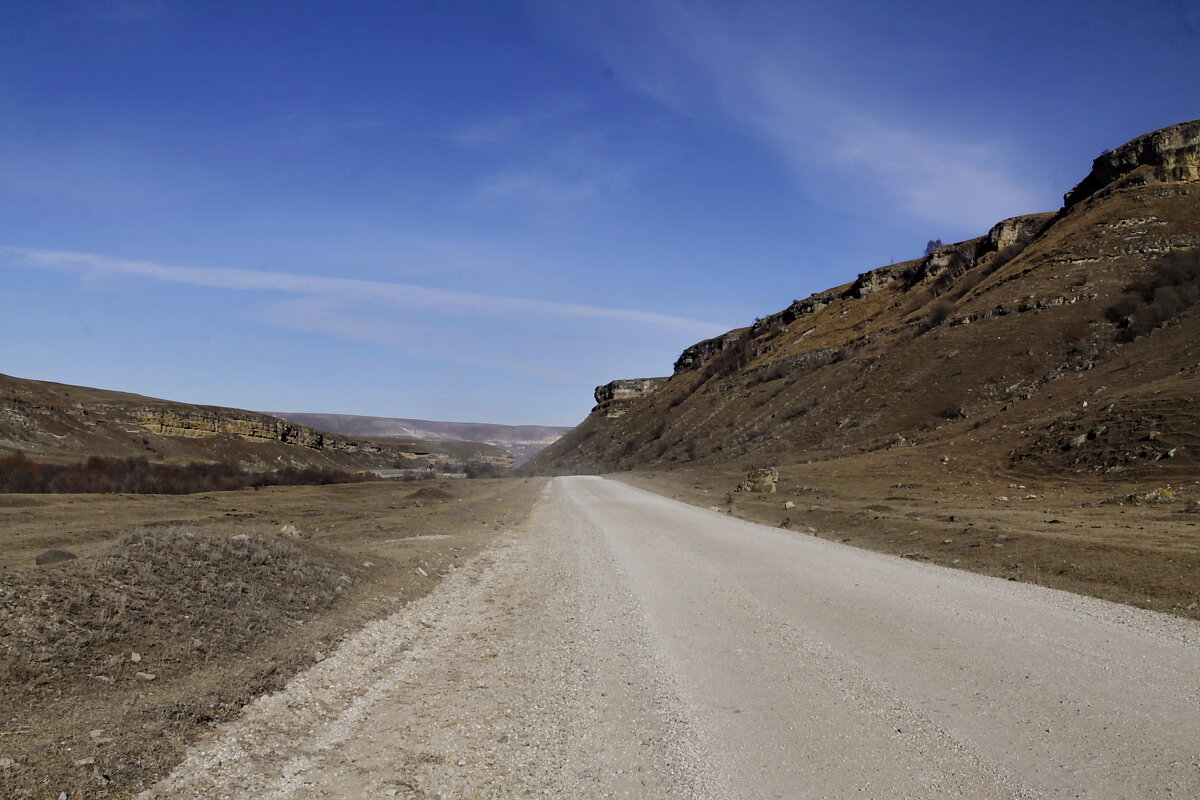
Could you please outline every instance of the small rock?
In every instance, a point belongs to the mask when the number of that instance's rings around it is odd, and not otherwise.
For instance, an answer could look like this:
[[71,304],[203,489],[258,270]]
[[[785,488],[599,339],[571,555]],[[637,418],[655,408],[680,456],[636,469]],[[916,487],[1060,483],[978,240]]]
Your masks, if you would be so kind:
[[791,501],[785,501],[782,507],[786,510],[789,510],[795,507],[795,503]]
[[95,758],[90,756],[75,761],[75,766],[87,766],[94,765],[96,760]]
[[41,566],[54,564],[76,559],[76,555],[70,551],[59,549],[51,549],[39,553],[35,558],[35,564]]
[[421,567],[417,567],[415,571],[420,575],[423,577],[428,577],[428,573]]
[[130,660],[135,663],[142,662],[142,657],[139,653],[135,652],[131,652],[130,656]]
[[321,651],[317,651],[314,655],[314,660],[318,663],[326,660],[327,656]]
[[135,677],[148,681],[152,681],[156,680],[157,676],[155,673],[143,672],[137,672]]
[[280,531],[285,535],[295,538],[304,539],[308,539],[312,536],[311,532],[298,529],[295,525],[289,523],[281,526]]
[[0,759],[0,769],[5,769],[14,767],[16,765],[16,761],[12,758],[4,757]]
[[1134,504],[1164,504],[1177,502],[1178,498],[1174,492],[1168,489],[1162,488],[1139,494],[1129,495],[1127,499]]
[[942,455],[940,458],[941,463],[946,464],[950,462],[950,458],[946,455]]

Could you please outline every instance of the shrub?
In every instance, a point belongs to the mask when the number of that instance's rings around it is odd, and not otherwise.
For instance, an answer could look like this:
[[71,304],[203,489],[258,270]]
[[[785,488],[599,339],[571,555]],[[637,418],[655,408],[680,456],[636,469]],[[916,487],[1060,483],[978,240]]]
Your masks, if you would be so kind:
[[984,276],[989,275],[995,272],[1014,259],[1023,252],[1027,243],[1023,242],[1016,242],[996,251],[988,261],[984,267]]
[[36,463],[22,453],[0,458],[0,493],[94,493],[183,494],[277,485],[320,485],[368,480],[365,476],[332,469],[290,467],[269,472],[253,473],[227,462],[217,463],[194,462],[184,465],[153,463],[144,458],[109,458],[94,456],[81,463],[65,465]]
[[497,464],[491,462],[477,461],[473,461],[466,464],[463,471],[468,479],[495,478],[507,477],[511,475],[511,471]]
[[955,309],[954,304],[941,300],[934,303],[927,314],[922,326],[922,332],[930,330],[940,325],[951,317]]

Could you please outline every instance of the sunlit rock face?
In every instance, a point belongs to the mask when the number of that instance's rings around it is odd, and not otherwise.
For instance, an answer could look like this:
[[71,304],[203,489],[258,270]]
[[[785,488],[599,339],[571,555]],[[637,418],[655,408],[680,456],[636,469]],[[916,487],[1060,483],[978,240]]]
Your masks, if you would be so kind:
[[594,395],[597,405],[594,411],[601,411],[608,417],[619,417],[627,410],[629,403],[651,393],[667,382],[668,378],[664,377],[644,378],[615,380],[607,384],[596,387]]
[[1121,186],[1155,183],[1200,181],[1200,119],[1167,127],[1141,136],[1095,159],[1091,173],[1064,197],[1064,208],[1068,209],[1121,178]]

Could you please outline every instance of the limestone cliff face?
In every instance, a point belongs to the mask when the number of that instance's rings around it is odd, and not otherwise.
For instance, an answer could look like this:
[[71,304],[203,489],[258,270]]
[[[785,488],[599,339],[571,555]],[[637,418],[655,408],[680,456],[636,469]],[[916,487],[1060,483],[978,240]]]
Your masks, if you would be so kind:
[[978,255],[988,252],[1000,251],[1014,244],[1023,244],[1033,239],[1056,215],[1052,212],[1018,216],[1004,220],[994,225],[982,239],[978,247]]
[[1200,181],[1200,120],[1193,120],[1148,133],[1096,158],[1091,172],[1085,179],[1064,196],[1064,209],[1068,209],[1119,179],[1127,178],[1131,185],[1155,182],[1189,182]]
[[130,410],[138,422],[150,432],[165,436],[189,438],[200,438],[223,435],[236,436],[248,441],[269,442],[337,452],[356,452],[379,453],[382,448],[370,444],[334,438],[306,426],[293,424],[271,416],[250,414],[242,416],[227,410],[201,409],[141,408]]
[[620,417],[632,401],[645,397],[666,383],[670,379],[666,377],[650,378],[624,379],[611,381],[610,383],[596,387],[594,394],[597,405],[592,411],[602,411],[606,417]]

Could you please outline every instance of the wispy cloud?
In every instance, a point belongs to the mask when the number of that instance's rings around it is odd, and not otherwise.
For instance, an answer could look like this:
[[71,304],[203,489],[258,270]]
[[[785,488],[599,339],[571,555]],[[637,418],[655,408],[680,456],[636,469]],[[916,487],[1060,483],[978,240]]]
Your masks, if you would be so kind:
[[104,255],[66,251],[0,247],[0,259],[17,265],[71,270],[76,272],[133,275],[167,282],[222,289],[278,292],[297,295],[312,295],[356,301],[385,301],[396,306],[446,310],[458,313],[483,313],[501,315],[534,315],[602,319],[617,322],[633,322],[682,332],[703,333],[725,328],[708,323],[645,311],[549,301],[537,299],[486,295],[405,284],[268,271],[174,266],[145,261],[132,261]]
[[585,105],[577,100],[559,99],[519,113],[474,122],[462,126],[449,137],[458,146],[490,156],[497,165],[490,168],[474,185],[473,200],[484,205],[516,201],[544,206],[576,204],[625,189],[636,175],[637,166],[628,160],[614,157],[606,150],[604,131],[590,125],[584,117]]
[[803,37],[814,35],[797,15],[772,25],[764,17],[787,6],[758,6],[723,15],[719,4],[673,0],[649,0],[633,9],[591,13],[582,19],[565,13],[559,18],[598,49],[627,84],[698,124],[711,123],[714,110],[726,125],[742,129],[770,147],[788,169],[798,187],[813,197],[889,216],[898,213],[943,225],[975,229],[990,225],[1004,216],[1036,210],[1038,198],[1044,193],[1018,174],[1016,155],[1002,142],[981,140],[960,129],[946,130],[919,118],[901,118],[868,90],[848,88],[836,73],[802,60]]
[[578,100],[570,98],[559,98],[533,107],[522,112],[506,114],[491,118],[474,121],[460,126],[449,136],[450,141],[465,148],[476,149],[523,143],[533,139],[543,139],[546,135],[546,129],[570,119],[584,110],[584,104]]
[[639,310],[512,296],[497,296],[408,284],[271,271],[179,266],[86,253],[0,246],[0,265],[69,272],[90,280],[129,278],[247,294],[252,308],[250,318],[267,326],[334,336],[391,348],[416,358],[487,366],[558,381],[592,380],[596,375],[595,355],[606,348],[613,354],[658,351],[657,362],[665,361],[674,349],[726,330],[729,326]]
[[617,191],[627,185],[633,172],[627,165],[614,165],[602,168],[562,171],[535,167],[510,169],[487,176],[478,184],[476,197],[481,201],[506,200],[519,200],[550,204],[582,202],[608,192]]
[[596,136],[576,135],[532,158],[527,158],[485,176],[477,183],[474,196],[477,202],[516,201],[549,205],[577,203],[626,190],[639,170],[635,164],[606,156],[602,152]]

